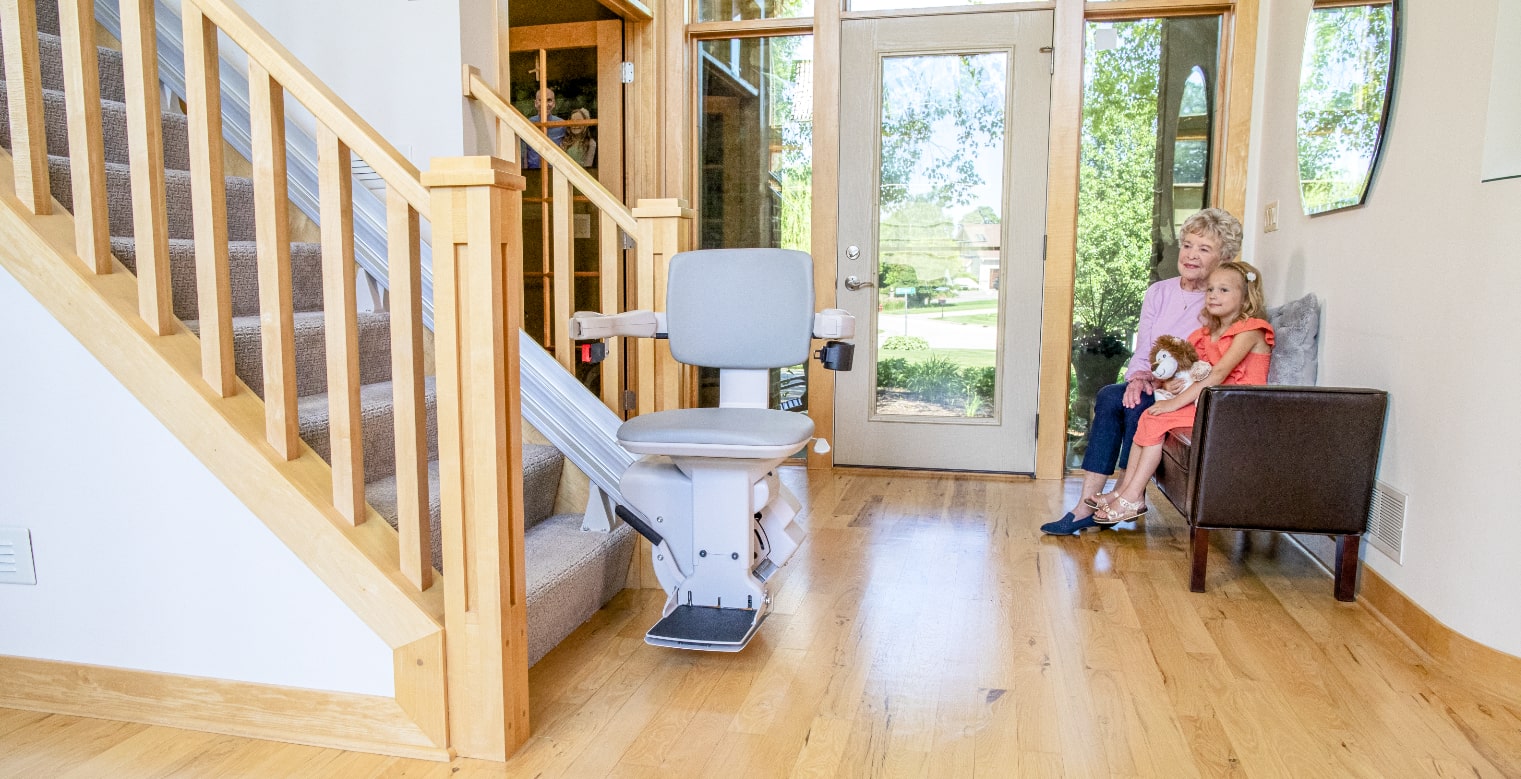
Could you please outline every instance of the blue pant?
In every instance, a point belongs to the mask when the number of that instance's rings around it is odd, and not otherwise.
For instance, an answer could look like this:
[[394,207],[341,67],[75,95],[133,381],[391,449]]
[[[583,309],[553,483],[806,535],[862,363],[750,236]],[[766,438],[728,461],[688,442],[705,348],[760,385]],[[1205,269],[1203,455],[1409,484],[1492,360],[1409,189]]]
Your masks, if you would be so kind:
[[1143,412],[1154,403],[1154,396],[1149,393],[1142,393],[1136,407],[1126,409],[1122,403],[1127,384],[1118,383],[1101,388],[1096,396],[1093,415],[1087,435],[1087,446],[1082,465],[1083,470],[1106,475],[1114,474],[1117,463],[1127,463],[1131,444],[1139,420]]

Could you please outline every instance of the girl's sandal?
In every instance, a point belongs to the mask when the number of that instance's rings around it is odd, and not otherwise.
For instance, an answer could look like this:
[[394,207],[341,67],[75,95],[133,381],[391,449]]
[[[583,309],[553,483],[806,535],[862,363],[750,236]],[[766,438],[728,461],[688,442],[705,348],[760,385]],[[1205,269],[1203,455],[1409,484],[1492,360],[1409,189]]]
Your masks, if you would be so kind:
[[1092,517],[1098,525],[1107,526],[1137,519],[1147,514],[1149,510],[1144,502],[1132,502],[1120,496],[1116,496],[1113,502],[1116,505],[1112,508],[1106,507]]
[[1083,498],[1082,503],[1091,509],[1098,511],[1106,509],[1108,505],[1108,500],[1102,500],[1103,494]]

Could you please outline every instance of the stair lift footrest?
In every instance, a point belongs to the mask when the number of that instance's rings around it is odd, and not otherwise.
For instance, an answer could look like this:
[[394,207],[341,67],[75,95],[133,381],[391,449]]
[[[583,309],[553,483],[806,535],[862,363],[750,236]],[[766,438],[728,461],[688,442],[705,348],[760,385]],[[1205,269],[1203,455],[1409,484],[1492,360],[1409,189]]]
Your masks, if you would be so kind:
[[653,645],[687,649],[736,652],[744,648],[765,618],[765,614],[751,609],[682,605],[675,609],[647,632],[646,642]]

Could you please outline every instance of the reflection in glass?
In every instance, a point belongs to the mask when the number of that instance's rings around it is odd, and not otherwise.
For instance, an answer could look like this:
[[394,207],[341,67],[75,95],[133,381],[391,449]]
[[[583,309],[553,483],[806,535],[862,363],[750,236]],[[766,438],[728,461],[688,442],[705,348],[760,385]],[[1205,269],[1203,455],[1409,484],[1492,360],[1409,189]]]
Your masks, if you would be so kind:
[[1087,24],[1085,64],[1076,275],[1074,281],[1072,363],[1069,400],[1068,464],[1079,467],[1086,452],[1088,427],[1097,390],[1118,381],[1133,351],[1142,300],[1150,283],[1177,275],[1177,226],[1210,199],[1212,129],[1215,117],[1220,25],[1218,15]]
[[879,302],[876,345],[876,413],[885,415],[991,417],[996,413],[999,276],[1001,262],[1008,58],[1005,52],[977,54],[884,57],[882,66],[877,266]]
[[1302,64],[1298,113],[1298,150],[1303,207],[1306,214],[1314,214],[1362,204],[1377,160],[1387,112],[1394,52],[1395,10],[1393,4],[1316,8],[1311,14]]
[[813,15],[814,0],[697,0],[697,20],[702,22],[715,21],[734,21],[775,18],[788,18],[807,17]]
[[984,4],[988,0],[850,0],[848,10],[855,11],[893,10],[904,9],[946,7],[978,5]]
[[[811,251],[813,55],[812,36],[738,38],[702,41],[699,50],[699,248],[762,247]],[[772,407],[805,412],[807,405],[805,370],[801,365],[772,372]],[[699,372],[699,406],[717,406],[717,371],[704,369]]]

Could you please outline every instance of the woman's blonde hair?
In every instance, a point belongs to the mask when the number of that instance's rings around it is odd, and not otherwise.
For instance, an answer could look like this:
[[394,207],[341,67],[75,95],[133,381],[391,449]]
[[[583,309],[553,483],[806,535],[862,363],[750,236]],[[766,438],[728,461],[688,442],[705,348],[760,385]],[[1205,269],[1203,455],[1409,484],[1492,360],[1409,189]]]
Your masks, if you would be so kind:
[[1223,263],[1234,260],[1240,252],[1243,236],[1243,227],[1238,219],[1225,210],[1217,208],[1205,208],[1188,217],[1179,228],[1179,236],[1193,234],[1206,236],[1216,241],[1219,245],[1219,255]]
[[1217,333],[1240,321],[1251,318],[1262,318],[1266,316],[1265,298],[1262,289],[1262,280],[1260,271],[1250,264],[1242,261],[1231,261],[1220,264],[1215,272],[1227,270],[1234,272],[1241,278],[1243,285],[1243,302],[1237,318],[1233,321],[1226,322],[1209,313],[1207,309],[1201,316],[1201,321],[1210,332]]

